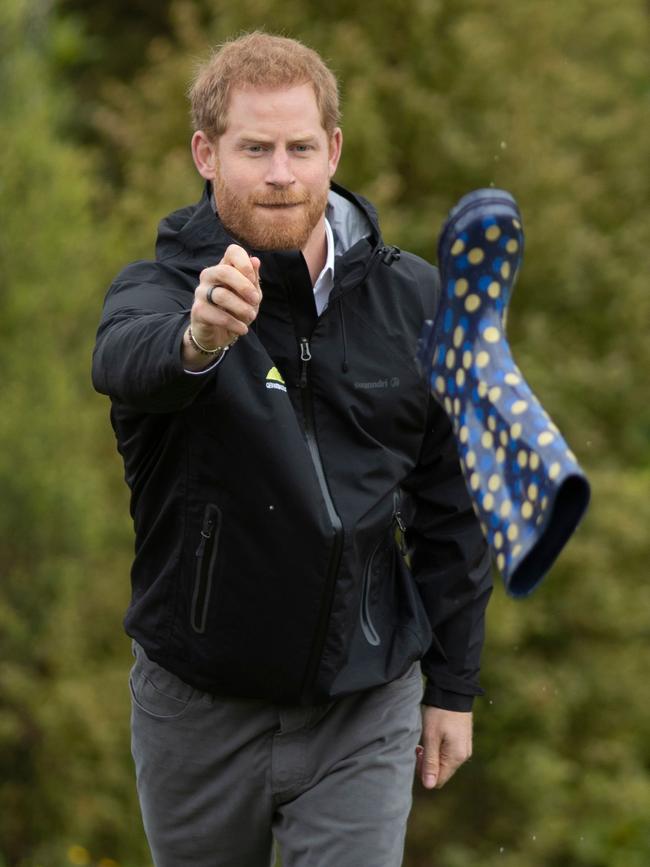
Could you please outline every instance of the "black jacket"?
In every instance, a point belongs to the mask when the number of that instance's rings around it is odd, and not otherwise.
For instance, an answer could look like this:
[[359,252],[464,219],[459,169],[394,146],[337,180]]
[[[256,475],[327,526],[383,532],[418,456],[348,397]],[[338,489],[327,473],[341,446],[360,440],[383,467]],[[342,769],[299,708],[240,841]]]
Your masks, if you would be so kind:
[[[364,200],[333,184],[328,214],[336,240],[335,282],[327,308],[317,317],[308,270],[301,253],[260,253],[263,299],[255,325],[211,372],[197,376],[183,371],[180,346],[201,269],[218,263],[231,239],[213,212],[208,192],[199,203],[171,214],[160,224],[155,261],[134,262],[120,273],[106,296],[93,362],[93,385],[112,399],[111,417],[129,486],[136,537],[131,600],[124,626],[153,660],[202,690],[229,695],[263,698],[283,703],[314,703],[392,680],[420,657],[428,680],[424,702],[456,710],[469,710],[478,687],[479,660],[484,634],[484,611],[492,588],[487,550],[462,477],[450,425],[413,360],[423,320],[434,316],[439,292],[437,270],[419,258],[383,245],[373,208]],[[400,524],[408,525],[400,546]]]

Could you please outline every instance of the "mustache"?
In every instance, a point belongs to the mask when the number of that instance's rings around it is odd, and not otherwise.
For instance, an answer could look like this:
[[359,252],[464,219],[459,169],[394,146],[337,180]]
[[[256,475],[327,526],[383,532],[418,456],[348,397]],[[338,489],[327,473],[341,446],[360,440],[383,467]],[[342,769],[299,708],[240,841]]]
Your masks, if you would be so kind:
[[266,195],[256,195],[253,200],[256,205],[278,206],[285,205],[306,204],[309,200],[309,196],[304,194],[298,194],[287,191],[279,191],[272,194]]

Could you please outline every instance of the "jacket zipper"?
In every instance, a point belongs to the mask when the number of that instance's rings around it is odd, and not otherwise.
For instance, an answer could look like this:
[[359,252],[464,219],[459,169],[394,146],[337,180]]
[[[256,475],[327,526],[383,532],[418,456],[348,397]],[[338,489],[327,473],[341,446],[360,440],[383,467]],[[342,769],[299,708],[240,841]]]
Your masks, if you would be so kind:
[[375,557],[384,540],[384,533],[374,548],[366,564],[362,590],[362,601],[360,609],[360,622],[363,633],[368,643],[373,646],[378,646],[382,643],[380,637],[375,628],[371,618],[369,601],[370,597],[370,591],[372,580],[372,569]]
[[191,612],[191,626],[197,633],[204,633],[206,624],[209,600],[211,592],[221,526],[221,512],[216,506],[209,504],[205,510],[201,532],[201,538],[196,553],[196,567],[194,589]]
[[316,437],[312,395],[309,383],[309,364],[312,358],[310,345],[308,337],[304,337],[299,340],[301,369],[299,382],[306,440],[320,489],[334,534],[334,538],[328,566],[326,583],[323,594],[320,612],[311,653],[307,666],[303,690],[303,694],[311,687],[319,665],[328,625],[336,580],[340,563],[343,544],[343,525],[334,505],[327,482]]
[[[369,602],[372,579],[372,570],[375,557],[385,539],[385,530],[374,548],[366,564],[362,590],[362,601],[360,609],[360,621],[363,634],[370,645],[378,647],[381,643],[381,639],[372,621]],[[396,525],[399,531],[399,537],[395,534],[400,553],[403,557],[405,553],[404,535],[406,528],[400,509],[400,502],[399,493],[395,491],[393,497],[393,515],[388,529],[390,530]]]

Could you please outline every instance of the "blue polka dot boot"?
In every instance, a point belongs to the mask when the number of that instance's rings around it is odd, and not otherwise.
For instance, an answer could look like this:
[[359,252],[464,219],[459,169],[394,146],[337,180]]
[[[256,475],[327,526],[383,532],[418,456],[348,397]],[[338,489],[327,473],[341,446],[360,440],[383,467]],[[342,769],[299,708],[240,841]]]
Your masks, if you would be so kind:
[[510,596],[525,596],[531,592],[547,572],[574,531],[589,504],[589,483],[560,433],[526,383],[511,354],[505,332],[508,303],[522,258],[524,241],[521,216],[512,195],[497,189],[482,189],[467,194],[450,213],[439,238],[438,257],[443,292],[435,323],[427,322],[420,343],[419,361],[430,377],[431,389],[452,421],[463,472],[481,525]]

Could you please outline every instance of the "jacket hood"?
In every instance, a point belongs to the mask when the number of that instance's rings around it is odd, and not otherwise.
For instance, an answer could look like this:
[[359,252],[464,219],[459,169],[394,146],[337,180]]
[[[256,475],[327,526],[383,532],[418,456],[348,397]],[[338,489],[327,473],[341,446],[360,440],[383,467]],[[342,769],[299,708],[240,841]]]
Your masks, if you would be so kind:
[[[215,212],[210,181],[207,182],[200,203],[172,212],[159,223],[156,247],[156,260],[181,259],[190,262],[203,262],[221,254],[230,243],[242,243],[228,233]],[[362,239],[367,239],[372,249],[382,242],[377,213],[373,205],[363,197],[350,192],[336,183],[331,183],[326,212],[327,218],[332,228],[335,245],[335,255],[341,256]],[[269,251],[257,251],[243,244],[250,254],[258,255],[263,260],[269,256]]]

